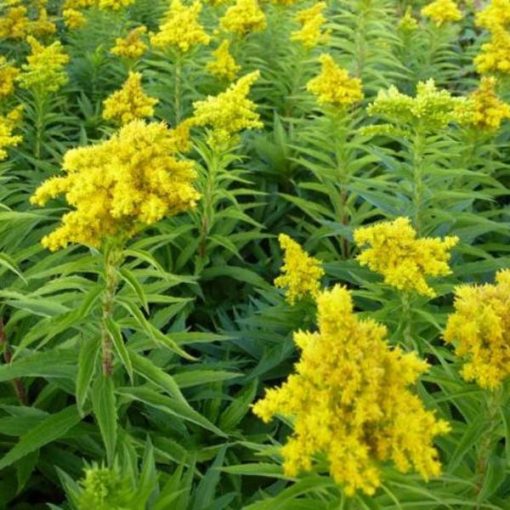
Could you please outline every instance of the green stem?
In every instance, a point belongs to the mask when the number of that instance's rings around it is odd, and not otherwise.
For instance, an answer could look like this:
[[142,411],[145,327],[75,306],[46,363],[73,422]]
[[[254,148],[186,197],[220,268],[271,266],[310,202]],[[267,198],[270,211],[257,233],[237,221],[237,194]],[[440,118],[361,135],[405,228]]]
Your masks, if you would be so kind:
[[399,330],[402,331],[404,345],[405,345],[410,349],[414,349],[412,334],[412,310],[411,297],[408,292],[402,292],[401,295],[402,311],[402,315],[400,321],[400,325]]
[[102,299],[101,335],[102,341],[102,363],[103,373],[105,377],[111,376],[113,369],[113,342],[107,325],[113,314],[115,302],[115,297],[118,285],[118,269],[122,261],[123,255],[123,250],[118,246],[107,247],[104,256],[104,287]]
[[174,74],[174,101],[175,125],[179,125],[181,118],[181,102],[182,68],[182,63],[180,57],[178,57],[175,63]]
[[45,118],[46,96],[38,91],[34,91],[35,120],[35,128],[34,151],[34,156],[36,159],[40,159],[42,154],[42,150],[43,138],[45,126]]
[[481,439],[477,457],[476,468],[476,493],[477,503],[476,510],[482,509],[481,502],[481,498],[485,480],[487,475],[490,458],[494,448],[497,437],[496,432],[500,422],[500,414],[502,406],[503,393],[503,389],[500,388],[489,392],[487,402],[487,426]]
[[419,236],[422,229],[422,216],[424,184],[423,179],[423,166],[424,160],[425,138],[421,131],[417,130],[412,143],[412,158],[413,180],[413,194],[412,198],[413,206],[413,219],[415,228]]

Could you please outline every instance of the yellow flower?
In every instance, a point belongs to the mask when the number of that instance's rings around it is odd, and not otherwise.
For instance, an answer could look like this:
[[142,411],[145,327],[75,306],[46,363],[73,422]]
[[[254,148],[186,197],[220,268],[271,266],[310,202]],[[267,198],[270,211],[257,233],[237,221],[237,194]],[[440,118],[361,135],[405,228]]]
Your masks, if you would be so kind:
[[96,6],[97,4],[97,0],[65,0],[63,7],[63,9],[82,9]]
[[126,124],[134,120],[143,118],[150,117],[154,114],[154,106],[158,103],[157,99],[148,96],[144,93],[141,82],[142,78],[141,73],[135,72],[130,72],[129,77],[123,85],[121,89],[111,94],[104,102],[103,118],[107,120],[112,120],[121,124]]
[[455,288],[455,312],[449,316],[444,336],[446,342],[455,344],[455,351],[458,356],[467,359],[462,371],[463,378],[468,381],[476,381],[479,386],[490,389],[497,389],[510,375],[510,269],[498,273],[496,277],[496,284],[474,285],[463,285]]
[[380,273],[384,278],[385,283],[403,291],[414,291],[425,296],[434,297],[435,293],[426,280],[427,276],[433,277],[444,276],[452,273],[448,264],[450,257],[450,251],[458,242],[458,237],[446,237],[442,240],[438,238],[417,238],[417,234],[408,218],[400,217],[393,221],[382,222],[373,226],[356,229],[354,233],[355,242],[363,248],[357,259],[361,265],[367,266],[373,271]]
[[252,32],[261,31],[265,29],[267,25],[266,17],[257,0],[237,0],[233,6],[229,7],[225,14],[220,20],[220,26],[225,30],[239,35],[244,36]]
[[39,16],[35,21],[30,22],[29,29],[30,33],[37,37],[42,37],[53,34],[57,31],[56,25],[49,19],[47,10],[45,8],[41,7],[39,11]]
[[481,74],[494,73],[498,73],[506,75],[510,73],[510,32],[500,27],[501,28],[495,28],[491,34],[491,39],[486,43],[482,45],[480,54],[476,56],[474,61],[477,72]]
[[436,436],[450,431],[447,422],[437,419],[434,413],[425,409],[422,402],[409,388],[429,366],[414,353],[404,353],[399,349],[391,349],[387,342],[387,329],[373,320],[361,320],[353,312],[352,297],[344,287],[336,286],[318,296],[318,332],[294,332],[294,340],[301,351],[300,361],[295,365],[295,371],[280,388],[267,390],[264,398],[255,404],[253,412],[267,422],[277,413],[293,418],[295,430],[282,449],[285,473],[290,476],[313,469],[313,456],[322,452],[326,457],[332,478],[344,487],[346,494],[351,495],[358,490],[372,495],[381,483],[381,468],[383,463],[393,461],[399,471],[404,472],[414,469],[425,479],[439,475],[441,467],[433,441]]
[[62,193],[73,210],[64,215],[60,227],[42,239],[43,245],[53,251],[65,247],[70,243],[77,243],[98,248],[106,238],[114,236],[126,239],[145,226],[155,223],[164,217],[176,214],[194,207],[199,196],[193,185],[196,175],[193,162],[176,158],[176,135],[163,123],[148,124],[138,119],[125,126],[108,140],[88,147],[73,149],[65,154],[63,164],[64,176],[49,178],[36,191],[30,202],[41,206]]
[[4,160],[7,156],[6,148],[16,146],[22,141],[22,137],[18,135],[13,135],[14,130],[21,119],[23,106],[19,106],[10,112],[8,115],[0,116],[0,161]]
[[31,47],[31,53],[27,58],[28,63],[22,65],[22,72],[18,78],[22,87],[28,89],[38,89],[41,93],[55,92],[66,83],[68,79],[64,69],[69,60],[68,56],[63,50],[62,44],[58,41],[53,42],[50,46],[44,46],[30,35],[27,39]]
[[285,251],[284,260],[284,264],[281,269],[283,274],[275,279],[274,283],[276,287],[285,288],[287,301],[292,305],[298,300],[306,296],[310,296],[316,298],[320,290],[320,280],[324,274],[321,262],[304,251],[299,244],[284,234],[280,234],[278,239],[281,247]]
[[331,105],[337,108],[344,108],[363,100],[362,84],[360,79],[350,77],[347,71],[336,64],[331,55],[327,54],[323,54],[318,58],[322,65],[322,69],[320,74],[308,82],[307,86],[307,90],[316,96],[317,102],[321,105]]
[[207,70],[213,75],[221,79],[225,79],[231,81],[235,78],[241,67],[236,62],[230,51],[230,42],[227,40],[223,40],[219,47],[213,52],[215,59],[211,61],[207,64]]
[[503,120],[510,118],[510,105],[504,102],[497,96],[496,89],[497,82],[495,78],[484,76],[481,80],[479,88],[470,95],[464,113],[465,118],[463,123],[481,130],[490,131],[498,130]]
[[230,86],[226,91],[216,96],[209,96],[206,100],[193,102],[194,111],[193,122],[195,126],[208,126],[212,128],[209,138],[210,145],[222,145],[230,142],[235,135],[245,129],[254,129],[264,127],[256,110],[256,104],[247,97],[253,84],[258,78],[260,73],[256,71],[241,78]]
[[326,19],[323,13],[327,6],[326,2],[318,2],[311,7],[302,10],[297,14],[296,19],[303,27],[299,30],[292,32],[291,37],[291,41],[298,41],[302,43],[304,47],[310,49],[316,47],[318,44],[327,42],[329,38],[329,32],[323,32],[322,27],[326,21]]
[[438,130],[457,120],[457,114],[465,99],[453,97],[447,90],[438,90],[433,79],[426,82],[419,82],[417,86],[417,92],[415,97],[408,96],[398,91],[396,87],[392,86],[387,90],[381,90],[372,104],[368,108],[369,115],[382,117],[397,125],[405,124],[418,125],[428,130]]
[[411,32],[415,31],[418,27],[418,22],[413,15],[412,11],[412,7],[408,7],[405,12],[404,16],[400,19],[399,23],[399,27],[402,31],[407,32]]
[[476,24],[489,30],[492,31],[496,29],[508,27],[510,24],[510,0],[492,0],[487,6],[476,15]]
[[27,35],[30,22],[27,16],[27,9],[23,6],[10,8],[3,16],[0,16],[0,38],[13,39],[24,39]]
[[115,10],[119,10],[132,4],[136,1],[134,0],[99,0],[98,3],[98,7],[103,10],[109,10],[107,9]]
[[111,51],[112,54],[130,59],[138,59],[144,54],[148,47],[142,39],[142,37],[147,31],[147,27],[143,26],[139,26],[129,32],[127,36],[123,38],[117,38],[114,46]]
[[458,21],[462,19],[462,14],[455,1],[453,0],[435,0],[421,10],[422,15],[433,20],[438,27],[445,23]]
[[73,8],[63,9],[63,17],[65,25],[70,29],[76,29],[80,28],[86,24],[86,18],[85,14],[81,11]]
[[0,99],[4,98],[12,94],[14,90],[14,83],[20,72],[17,68],[9,64],[7,60],[4,56],[0,55]]
[[181,0],[173,0],[161,27],[159,32],[151,37],[151,42],[155,47],[164,49],[174,47],[183,53],[187,53],[195,46],[202,44],[207,45],[210,41],[210,37],[204,30],[198,19],[200,13],[202,9],[202,5],[198,0],[189,6],[182,4]]

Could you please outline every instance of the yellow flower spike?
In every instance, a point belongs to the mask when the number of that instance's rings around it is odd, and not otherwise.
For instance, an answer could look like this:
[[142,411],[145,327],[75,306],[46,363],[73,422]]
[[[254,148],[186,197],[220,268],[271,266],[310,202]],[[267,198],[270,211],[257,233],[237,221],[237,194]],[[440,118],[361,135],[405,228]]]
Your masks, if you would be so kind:
[[357,258],[361,265],[366,266],[383,276],[385,283],[403,291],[415,291],[419,294],[429,297],[435,297],[435,292],[426,282],[426,277],[433,277],[446,276],[452,272],[449,266],[450,250],[458,243],[459,239],[453,236],[442,239],[429,237],[417,238],[417,234],[408,218],[400,217],[393,221],[385,221],[372,226],[359,228],[354,231],[354,240],[363,249]]
[[462,18],[462,13],[454,0],[435,0],[426,6],[421,10],[421,14],[425,17],[430,18],[438,27],[446,23],[460,21]]
[[2,16],[0,16],[0,38],[11,39],[24,39],[28,33],[30,22],[29,18],[27,16],[27,9],[23,6],[16,6],[11,8]]
[[7,148],[17,146],[22,140],[22,136],[14,135],[13,132],[20,121],[22,116],[22,105],[13,110],[8,114],[4,116],[0,116],[0,161],[6,159],[7,155]]
[[64,22],[67,28],[72,29],[78,29],[84,26],[87,20],[85,14],[81,11],[77,9],[71,8],[67,8],[69,9],[64,9],[62,14]]
[[408,7],[405,12],[404,16],[400,19],[399,24],[399,28],[404,32],[409,32],[407,33],[413,32],[418,29],[419,24],[416,18],[413,16],[412,7]]
[[115,42],[115,46],[112,48],[111,53],[117,56],[135,60],[141,57],[146,51],[148,47],[141,37],[147,32],[147,27],[143,26],[135,28],[128,33],[126,37],[122,38],[117,38]]
[[136,0],[98,0],[98,7],[103,10],[112,10],[116,11],[126,7],[133,4]]
[[18,76],[20,72],[17,68],[9,64],[7,60],[4,56],[0,55],[0,99],[10,96],[14,91],[15,85],[15,81]]
[[210,96],[202,101],[193,102],[194,113],[192,122],[196,126],[207,126],[212,128],[208,141],[212,145],[222,145],[230,143],[240,131],[264,127],[256,110],[256,104],[247,97],[253,83],[261,76],[258,70],[242,77],[236,82],[230,85],[226,91],[216,96]]
[[144,93],[141,81],[143,76],[138,72],[130,72],[128,78],[123,85],[121,89],[111,94],[103,103],[104,107],[103,116],[104,120],[111,120],[123,125],[135,120],[153,116],[154,112],[154,107],[158,102],[158,100],[149,96]]
[[223,40],[218,48],[213,52],[214,60],[207,63],[207,71],[220,79],[231,81],[235,78],[241,68],[236,62],[230,51],[230,42],[227,40]]
[[478,89],[471,93],[469,97],[463,112],[461,112],[462,119],[461,122],[466,125],[485,131],[497,131],[505,119],[510,119],[510,105],[502,101],[498,96],[496,92],[496,88],[497,80],[493,77],[483,76]]
[[455,289],[454,313],[449,316],[444,336],[444,340],[455,345],[455,351],[458,356],[467,360],[462,370],[462,377],[468,381],[474,381],[483,388],[494,390],[498,388],[510,375],[510,270],[505,270],[496,274],[496,284],[474,285],[461,285]]
[[174,48],[185,54],[198,45],[208,45],[210,41],[210,37],[205,31],[200,23],[198,18],[202,9],[202,5],[198,0],[188,6],[184,5],[180,0],[172,0],[172,2],[158,33],[151,37],[151,42],[154,47],[160,49]]
[[60,41],[56,41],[48,46],[44,46],[33,37],[29,36],[27,40],[31,47],[31,53],[27,58],[28,63],[22,65],[22,73],[19,75],[18,80],[23,88],[30,89],[38,89],[46,93],[51,92],[55,92],[63,85],[67,83],[68,77],[64,70],[65,65],[69,62],[69,57],[64,51]]
[[484,9],[477,13],[476,18],[476,25],[487,29],[490,31],[496,30],[502,28],[510,28],[510,0],[492,0]]
[[40,6],[39,10],[39,14],[38,18],[34,21],[30,22],[29,29],[31,34],[37,37],[42,37],[53,34],[58,30],[54,22],[50,20],[46,8]]
[[265,396],[254,405],[253,412],[267,423],[277,413],[293,418],[294,431],[281,451],[284,461],[284,472],[290,477],[313,468],[315,455],[321,453],[327,457],[331,477],[344,488],[346,494],[352,495],[358,490],[370,495],[381,485],[382,464],[392,460],[401,472],[416,470],[425,480],[439,475],[441,467],[433,441],[435,437],[449,432],[449,423],[436,418],[434,413],[425,409],[423,403],[409,388],[429,366],[414,353],[404,353],[399,349],[392,349],[387,342],[387,329],[373,320],[361,320],[354,314],[352,298],[348,290],[338,285],[318,295],[318,332],[296,332],[293,339],[301,352],[300,360],[296,363],[294,372],[281,387],[267,390]]
[[301,42],[305,48],[310,49],[315,47],[320,44],[326,43],[329,39],[329,32],[323,32],[322,29],[326,19],[323,13],[327,6],[326,2],[318,2],[309,8],[301,10],[296,16],[296,20],[301,24],[301,29],[291,33],[291,40]]
[[347,71],[336,64],[331,55],[327,54],[323,54],[319,58],[322,68],[320,74],[308,82],[307,86],[307,90],[316,96],[318,104],[323,105],[330,105],[339,108],[344,108],[363,100],[362,84],[360,79],[350,77]]
[[320,290],[320,280],[325,274],[320,261],[310,255],[302,249],[300,245],[285,234],[280,234],[278,238],[281,247],[284,251],[284,264],[281,269],[282,275],[276,278],[274,282],[275,286],[286,289],[286,299],[292,305],[298,300],[307,296],[316,298]]
[[505,75],[510,74],[510,32],[501,27],[493,28],[490,40],[482,45],[480,54],[475,57],[474,61],[475,67],[478,73],[483,74],[493,73]]
[[225,14],[220,20],[220,25],[225,31],[244,36],[250,33],[264,30],[267,26],[267,22],[266,17],[257,0],[237,0],[233,6],[229,7]]
[[138,119],[122,128],[108,140],[91,146],[70,150],[65,154],[63,164],[64,176],[50,178],[39,187],[31,199],[31,203],[42,206],[50,199],[63,194],[73,210],[62,217],[61,225],[42,240],[43,245],[53,251],[66,247],[70,242],[98,248],[107,237],[128,238],[136,234],[140,229],[164,218],[193,208],[200,196],[193,185],[197,175],[192,161],[176,159],[177,136],[163,123],[146,123]]

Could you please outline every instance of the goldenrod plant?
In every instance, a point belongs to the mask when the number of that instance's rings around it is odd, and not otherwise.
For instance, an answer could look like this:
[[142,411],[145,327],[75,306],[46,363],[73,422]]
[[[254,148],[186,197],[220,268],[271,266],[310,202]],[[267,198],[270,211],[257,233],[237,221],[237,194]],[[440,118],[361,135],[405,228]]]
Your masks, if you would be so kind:
[[446,510],[504,510],[510,508],[510,231],[509,214],[510,158],[510,0],[4,0],[0,2],[0,510]]

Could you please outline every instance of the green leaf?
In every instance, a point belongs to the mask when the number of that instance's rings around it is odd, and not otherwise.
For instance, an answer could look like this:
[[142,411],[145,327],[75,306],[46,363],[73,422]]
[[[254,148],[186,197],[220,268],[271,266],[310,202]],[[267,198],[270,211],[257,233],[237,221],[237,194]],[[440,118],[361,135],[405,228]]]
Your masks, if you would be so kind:
[[121,330],[118,324],[110,317],[105,320],[107,330],[111,337],[114,347],[126,370],[131,381],[133,381],[133,369],[129,353],[126,345],[123,338]]
[[97,378],[93,387],[92,398],[92,407],[94,415],[102,436],[106,451],[108,464],[113,466],[117,437],[118,420],[117,413],[114,383],[111,376],[106,376],[103,374]]
[[83,409],[96,367],[101,345],[99,334],[90,338],[82,339],[78,361],[78,372],[76,378],[76,395],[77,405],[80,412],[83,416]]
[[80,422],[81,418],[76,406],[72,405],[61,411],[51,415],[21,437],[17,444],[0,459],[0,469],[4,469],[20,459],[50,443],[54,442],[63,436],[74,426]]

